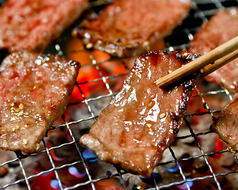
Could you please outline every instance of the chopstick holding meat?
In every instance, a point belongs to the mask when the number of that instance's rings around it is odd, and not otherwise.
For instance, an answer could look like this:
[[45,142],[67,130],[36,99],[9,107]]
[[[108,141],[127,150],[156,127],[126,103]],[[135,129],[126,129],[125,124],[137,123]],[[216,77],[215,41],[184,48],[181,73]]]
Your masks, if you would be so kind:
[[26,52],[21,52],[19,53],[14,53],[5,58],[0,68],[0,147],[1,149],[14,151],[19,150],[25,153],[30,153],[38,150],[40,142],[55,120],[62,115],[66,107],[70,95],[73,89],[76,79],[79,67],[78,62],[67,61],[56,56],[50,55],[44,55]]
[[157,87],[155,80],[180,67],[195,57],[191,54],[185,57],[181,52],[169,52],[153,51],[137,59],[131,72],[126,80],[122,89],[116,96],[114,100],[102,111],[99,117],[92,127],[89,133],[80,138],[80,142],[94,151],[101,160],[109,162],[116,166],[120,166],[124,169],[131,172],[140,174],[144,176],[150,176],[152,171],[156,166],[160,160],[164,151],[174,140],[182,122],[182,118],[186,110],[186,105],[193,90],[195,79],[184,82],[177,86],[169,90],[163,90]]
[[92,20],[85,20],[79,27],[79,29],[75,29],[73,33],[80,38],[82,38],[87,47],[93,47],[119,57],[128,57],[148,51],[149,48],[156,40],[161,39],[170,34],[175,27],[181,24],[183,20],[188,14],[191,8],[191,0],[116,0],[112,4],[108,5],[98,16],[98,17]]
[[238,36],[234,38],[223,44],[212,50],[206,54],[198,58],[184,66],[173,72],[161,78],[156,81],[157,86],[160,87],[164,88],[175,83],[180,82],[187,77],[188,77],[195,74],[199,74],[199,78],[202,78],[206,76],[212,72],[233,60],[238,57]]

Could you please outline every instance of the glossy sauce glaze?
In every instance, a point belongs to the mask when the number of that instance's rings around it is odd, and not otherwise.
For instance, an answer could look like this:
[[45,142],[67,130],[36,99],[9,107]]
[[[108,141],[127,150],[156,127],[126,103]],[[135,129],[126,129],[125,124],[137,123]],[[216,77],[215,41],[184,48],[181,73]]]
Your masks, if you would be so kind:
[[179,25],[188,14],[191,8],[191,0],[137,0],[136,2],[132,0],[115,0],[109,5],[95,18],[90,20],[86,20],[80,24],[79,29],[74,31],[75,36],[82,38],[84,42],[88,47],[92,47],[120,57],[127,57],[144,52],[147,52],[150,47],[156,40],[161,39],[170,34],[175,27]]
[[71,61],[67,61],[56,56],[36,54],[27,52],[21,52],[19,53],[14,53],[5,58],[0,68],[0,144],[0,148],[6,150],[19,150],[25,153],[30,153],[39,149],[39,144],[42,139],[55,120],[62,115],[66,107],[70,95],[74,86],[79,67],[78,63]]
[[101,113],[99,117],[92,127],[89,133],[83,136],[80,140],[81,143],[87,146],[94,151],[101,160],[109,162],[131,172],[140,174],[148,177],[161,158],[163,152],[173,141],[177,133],[182,122],[182,118],[186,110],[186,105],[193,90],[195,80],[190,80],[171,89],[167,90],[163,90],[157,87],[155,81],[159,78],[180,67],[187,62],[194,58],[192,54],[185,54],[178,52],[170,52],[153,51],[137,59],[133,68],[125,82],[122,89],[105,109]]

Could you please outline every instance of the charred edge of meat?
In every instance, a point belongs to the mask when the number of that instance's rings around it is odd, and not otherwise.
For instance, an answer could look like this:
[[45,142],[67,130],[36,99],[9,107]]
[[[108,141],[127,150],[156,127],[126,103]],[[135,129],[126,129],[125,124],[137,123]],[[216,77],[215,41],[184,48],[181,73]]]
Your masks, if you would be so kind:
[[50,60],[50,56],[46,54],[42,54],[44,55],[40,55],[36,58],[39,59],[40,59],[44,61],[45,63],[45,61],[49,61]]
[[170,54],[171,51],[167,50],[164,50],[163,53],[166,54]]
[[173,131],[174,134],[178,134],[179,130],[178,128],[175,128]]
[[197,57],[201,57],[196,54],[192,54],[187,52],[182,52],[178,51],[176,54],[176,58],[180,61],[184,63],[187,63],[191,61],[196,59]]
[[0,0],[0,7],[3,6],[6,2],[6,0]]
[[49,59],[50,58],[49,54],[45,54],[41,56],[45,59]]
[[112,172],[110,171],[106,171],[106,176],[107,174],[108,178],[111,178],[112,176]]
[[70,60],[69,64],[73,66],[77,66],[81,67],[81,64],[77,61]]
[[120,43],[121,41],[120,37],[119,39],[118,37],[116,40],[117,43]]
[[202,54],[195,54],[194,57],[196,59],[202,56],[200,55]]
[[184,58],[181,53],[182,52],[177,52],[176,54],[176,58],[179,60],[184,62]]
[[103,41],[97,39],[93,39],[90,35],[90,34],[84,31],[84,27],[76,27],[72,32],[72,36],[77,38],[82,39],[83,42],[87,50],[92,48],[97,49],[101,51],[104,51],[109,54],[120,58],[124,58],[145,53],[149,50],[152,44],[148,41],[145,41],[140,47],[140,43],[137,41],[133,44],[121,44],[121,39],[119,38],[115,39],[115,42],[111,42]]
[[[184,87],[184,92],[186,93],[190,91],[192,88],[193,90],[193,82],[196,78],[198,75],[193,75],[189,76],[184,79],[186,81],[178,81],[173,84],[172,84],[164,89],[165,90],[169,91],[170,90],[173,88],[182,84]],[[193,80],[191,83],[187,81],[192,80]]]
[[131,50],[136,46],[134,46],[130,44],[126,45],[124,48],[127,50]]
[[174,125],[175,129],[178,125],[178,121],[176,120],[178,120],[178,116],[176,116],[176,114],[172,112],[170,112],[170,116],[174,123]]
[[14,151],[18,158],[23,159],[23,158],[27,158],[29,155],[28,154],[24,154],[19,150],[15,151]]
[[80,31],[84,31],[86,28],[84,26],[78,27],[80,26],[77,26],[73,29],[75,29],[75,31],[79,32]]
[[184,91],[185,93],[190,92],[193,88],[193,84],[186,82],[185,81],[184,87]]
[[72,36],[74,37],[78,37],[78,34],[82,32],[79,31],[82,31],[86,29],[86,28],[82,26],[83,27],[75,26],[71,33]]
[[211,125],[210,126],[210,130],[214,132],[215,132],[214,128],[216,123],[218,119],[217,118],[213,116],[212,119],[213,121]]
[[[183,95],[183,99],[186,99],[187,96],[184,94],[188,93],[193,90],[194,86],[193,85],[193,81],[188,81],[190,82],[184,82],[183,85],[184,89],[183,87],[184,92]],[[185,112],[187,107],[187,104],[184,103],[184,101],[182,101],[180,107],[179,113],[181,114]]]
[[203,103],[204,110],[205,109],[207,109],[208,111],[209,108],[207,103]]

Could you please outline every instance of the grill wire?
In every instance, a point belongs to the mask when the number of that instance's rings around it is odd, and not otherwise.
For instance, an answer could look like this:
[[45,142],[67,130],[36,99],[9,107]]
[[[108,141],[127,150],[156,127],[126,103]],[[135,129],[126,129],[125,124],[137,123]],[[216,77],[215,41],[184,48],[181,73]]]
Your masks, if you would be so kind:
[[[125,78],[129,71],[124,60],[120,60],[120,64],[128,71],[120,74],[105,75],[101,66],[105,63],[95,60],[91,50],[85,49],[80,49],[72,51],[66,51],[65,44],[71,37],[69,34],[73,26],[64,33],[64,34],[47,48],[45,53],[54,53],[66,58],[71,53],[88,51],[90,55],[90,62],[82,66],[82,69],[88,67],[92,68],[99,73],[97,77],[77,83],[77,88],[82,97],[80,101],[69,103],[68,108],[81,107],[87,113],[71,121],[67,121],[67,114],[62,116],[63,123],[52,127],[48,133],[50,135],[58,131],[63,130],[67,133],[71,140],[49,147],[46,142],[47,136],[42,140],[43,150],[26,156],[16,151],[14,157],[0,164],[0,171],[8,166],[9,170],[16,167],[20,168],[21,177],[14,178],[4,183],[1,181],[8,176],[0,176],[0,189],[37,189],[31,182],[35,180],[39,182],[39,178],[46,176],[52,173],[57,186],[51,189],[87,189],[96,189],[96,184],[104,179],[118,178],[122,188],[127,189],[128,185],[127,178],[136,178],[136,184],[130,185],[131,189],[143,189],[139,182],[144,180],[138,176],[132,175],[122,171],[118,171],[112,166],[107,166],[104,168],[100,168],[100,176],[95,178],[90,166],[96,163],[92,162],[96,157],[85,158],[83,155],[83,149],[79,144],[79,139],[75,134],[74,126],[78,126],[78,129],[83,131],[86,129],[80,127],[85,125],[92,124],[96,119],[99,113],[107,103],[115,96],[116,92],[112,87],[110,81],[120,80]],[[191,122],[191,118],[199,117],[204,115],[209,116],[212,121],[214,114],[219,113],[220,109],[211,109],[206,99],[207,95],[215,98],[219,96],[225,97],[225,101],[231,100],[232,96],[227,90],[221,89],[215,85],[210,87],[201,92],[198,85],[195,90],[197,92],[191,97],[196,101],[201,102],[202,107],[200,112],[190,113],[184,117],[184,122],[189,133],[185,134],[178,134],[176,141],[187,140],[192,138],[199,151],[199,154],[180,157],[176,156],[176,145],[171,145],[168,149],[166,155],[169,153],[171,159],[163,160],[158,165],[159,168],[164,167],[170,168],[171,164],[178,169],[176,175],[180,176],[179,180],[172,179],[167,182],[162,182],[154,174],[145,189],[199,189],[199,187],[190,186],[192,182],[198,184],[210,179],[213,179],[212,187],[207,186],[207,189],[222,189],[222,183],[218,178],[222,176],[237,175],[238,170],[234,169],[228,169],[223,172],[215,172],[213,167],[209,161],[209,157],[220,156],[228,153],[233,155],[233,159],[236,165],[238,161],[236,154],[229,153],[228,149],[213,151],[208,151],[204,150],[204,145],[200,145],[200,138],[213,134],[209,129],[211,123],[206,123],[204,131],[198,132],[194,128]],[[185,49],[190,39],[191,41],[195,33],[200,27],[202,23],[206,23],[213,14],[222,9],[227,8],[232,8],[238,6],[238,0],[194,0],[192,4],[192,9],[189,15],[181,26],[177,27],[169,37],[165,38],[166,45],[166,49],[171,50]],[[86,177],[86,180],[75,183],[71,186],[66,186],[62,181],[60,171],[75,166],[80,166]],[[186,167],[190,167],[191,160],[197,159],[203,159],[206,167],[209,171],[205,175],[193,177],[187,177],[186,171]],[[77,155],[77,159],[71,160],[67,162],[63,162],[59,165],[52,156],[52,152],[64,149],[71,149],[75,152],[71,154]],[[40,159],[43,154],[48,158],[43,162],[49,166],[46,170],[38,171],[33,174],[28,172],[30,166],[25,164],[25,160],[35,160]],[[93,96],[89,96],[85,93],[84,87],[89,84],[103,84],[105,88],[104,92],[98,92]],[[95,107],[94,103],[99,106],[99,110],[95,112]],[[108,61],[118,61],[115,57]],[[176,174],[171,173],[171,176]]]

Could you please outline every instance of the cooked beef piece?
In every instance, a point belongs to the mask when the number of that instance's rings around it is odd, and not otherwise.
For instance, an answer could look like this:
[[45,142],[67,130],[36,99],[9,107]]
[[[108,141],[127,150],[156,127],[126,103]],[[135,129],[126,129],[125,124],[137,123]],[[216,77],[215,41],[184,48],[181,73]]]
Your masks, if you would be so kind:
[[154,51],[138,58],[128,77],[125,81],[123,88],[116,96],[114,100],[102,111],[99,117],[93,125],[89,133],[81,137],[80,142],[96,152],[97,156],[103,161],[109,162],[116,166],[120,166],[126,170],[134,173],[138,173],[144,176],[150,176],[152,171],[160,160],[164,151],[174,140],[182,122],[182,118],[186,110],[186,105],[193,90],[195,80],[190,80],[176,86],[169,90],[163,90],[158,88],[155,81],[159,78],[180,67],[185,63],[193,59],[192,55],[185,56],[179,52],[170,52],[172,53],[158,51]]
[[51,41],[59,36],[66,27],[73,23],[88,6],[88,0],[21,0],[8,0],[0,9],[0,49],[6,48],[10,52],[15,52],[21,50],[28,50],[35,51],[39,52],[44,50]]
[[[195,34],[194,39],[189,43],[191,52],[199,54],[205,54],[213,49],[235,37],[238,35],[238,9],[232,9],[230,10],[222,10],[212,17],[211,18],[208,23],[202,25],[201,30]],[[238,71],[238,59],[236,59],[210,74],[204,78],[209,82],[216,83],[227,89],[231,92],[234,93],[238,92],[238,79],[237,75]]]
[[0,148],[6,150],[19,150],[25,153],[30,153],[38,150],[40,142],[45,135],[47,131],[56,119],[62,115],[66,107],[69,97],[74,86],[79,67],[78,62],[68,61],[53,55],[43,55],[34,53],[23,52],[19,53],[14,53],[5,58],[0,68]]
[[233,150],[238,150],[238,132],[237,128],[238,122],[237,117],[238,119],[238,94],[235,94],[232,101],[229,102],[222,111],[218,117],[215,121],[214,125],[211,126],[211,129],[217,133],[221,139],[225,141]]
[[92,20],[86,20],[81,23],[78,29],[75,29],[73,33],[79,37],[83,38],[83,42],[89,47],[93,46],[95,48],[120,57],[127,57],[147,51],[152,44],[158,39],[160,39],[170,34],[173,29],[180,24],[187,15],[190,9],[191,0],[146,0],[148,1],[140,0],[115,0],[112,4],[108,5],[98,16],[98,17]]

